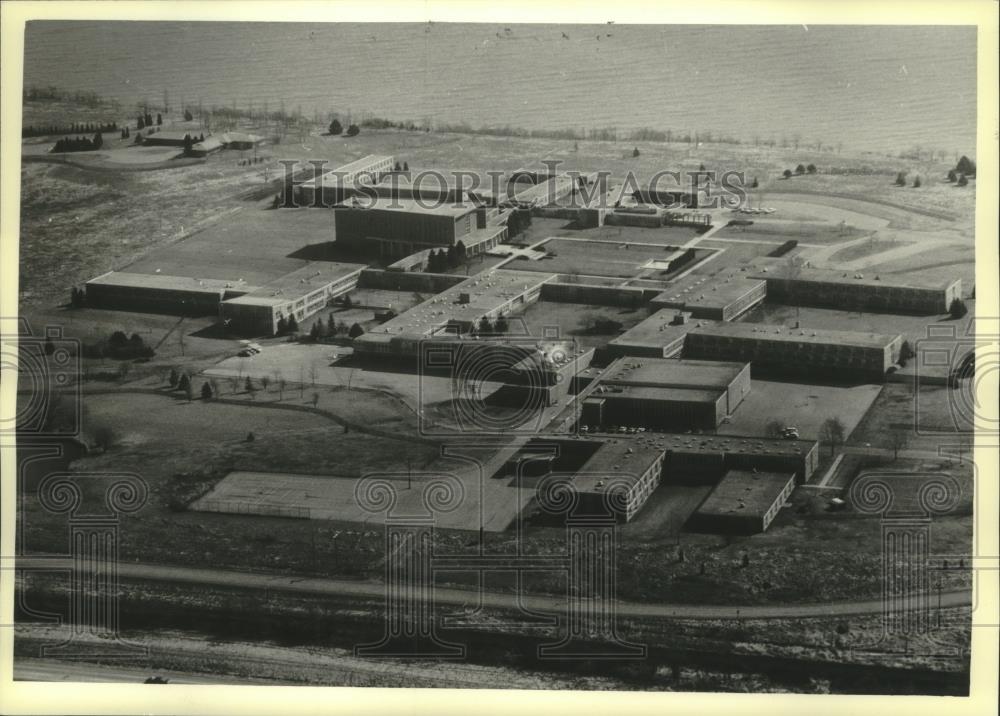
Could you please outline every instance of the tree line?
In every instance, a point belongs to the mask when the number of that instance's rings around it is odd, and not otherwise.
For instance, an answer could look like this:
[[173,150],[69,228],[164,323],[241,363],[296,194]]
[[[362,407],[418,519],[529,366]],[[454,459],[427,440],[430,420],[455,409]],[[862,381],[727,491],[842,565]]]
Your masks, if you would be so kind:
[[103,145],[103,139],[101,133],[99,132],[90,138],[80,136],[75,138],[66,137],[58,140],[50,151],[53,153],[57,153],[99,150]]
[[71,125],[61,126],[54,125],[44,126],[40,126],[30,125],[22,129],[22,138],[47,136],[61,134],[65,135],[98,132],[108,132],[118,130],[117,122],[106,122],[104,123],[75,123]]
[[794,171],[790,169],[785,169],[782,174],[785,179],[789,179],[794,175],[798,176],[806,174],[816,174],[818,170],[816,166],[813,164],[804,165],[800,163],[795,167]]
[[467,251],[463,242],[460,240],[454,245],[450,246],[446,249],[431,250],[427,258],[425,272],[434,273],[446,272],[449,268],[454,268],[461,265],[467,259]]
[[[345,133],[343,126],[338,119],[334,118],[331,122],[328,128],[328,134],[336,136]],[[359,125],[351,123],[346,130],[346,135],[350,137],[357,136],[360,132]]]

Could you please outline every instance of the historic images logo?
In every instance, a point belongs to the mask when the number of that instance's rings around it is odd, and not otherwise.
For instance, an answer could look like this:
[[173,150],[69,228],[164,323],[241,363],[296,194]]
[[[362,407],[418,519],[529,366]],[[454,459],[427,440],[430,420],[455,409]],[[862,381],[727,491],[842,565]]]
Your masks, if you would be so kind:
[[404,208],[404,198],[428,212],[439,208],[472,209],[489,205],[507,205],[513,207],[539,206],[610,211],[631,203],[649,202],[671,208],[723,209],[743,206],[750,195],[745,173],[741,171],[689,170],[661,169],[641,176],[631,168],[619,177],[606,169],[587,172],[562,168],[562,160],[547,159],[540,162],[544,169],[536,171],[521,170],[510,173],[499,170],[476,172],[462,170],[410,169],[392,168],[354,172],[328,168],[327,160],[301,160],[282,159],[281,194],[275,205],[280,208]]

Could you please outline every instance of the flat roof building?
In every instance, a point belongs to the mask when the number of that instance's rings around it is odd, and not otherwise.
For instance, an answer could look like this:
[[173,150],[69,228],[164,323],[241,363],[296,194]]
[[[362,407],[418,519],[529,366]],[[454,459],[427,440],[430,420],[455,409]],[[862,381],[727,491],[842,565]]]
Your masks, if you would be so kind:
[[206,278],[112,271],[87,281],[85,287],[87,304],[94,307],[132,311],[146,311],[160,313],[178,313],[184,315],[203,315],[216,314],[223,298],[239,296],[256,288],[243,282]]
[[379,197],[415,200],[456,204],[464,202],[474,206],[497,206],[503,188],[498,178],[486,177],[470,172],[394,172],[382,177],[381,181],[370,188],[369,195],[373,192]]
[[693,526],[705,531],[747,535],[765,531],[788,499],[794,488],[796,475],[786,472],[767,472],[739,470],[732,470],[726,474],[698,509],[692,519]]
[[726,415],[726,391],[715,389],[697,389],[628,385],[605,386],[601,384],[589,397],[600,401],[599,406],[589,399],[584,401],[584,411],[580,421],[590,426],[626,426],[670,430],[699,429],[715,429]]
[[225,326],[237,332],[250,335],[273,335],[293,316],[297,323],[323,309],[331,300],[355,288],[365,264],[314,262],[251,291],[223,301],[220,306],[220,316]]
[[359,247],[376,246],[380,256],[390,259],[405,257],[426,249],[444,249],[461,244],[469,256],[489,251],[507,238],[507,227],[499,213],[486,207],[477,207],[466,202],[462,204],[439,203],[429,204],[411,199],[374,198],[367,197],[364,201],[352,199],[335,208],[336,241]]
[[608,348],[612,355],[660,358],[667,358],[681,354],[687,334],[697,327],[711,324],[703,320],[693,320],[691,314],[673,309],[661,309],[608,343]]
[[600,515],[614,514],[622,521],[631,521],[643,506],[662,479],[664,460],[664,451],[654,446],[629,439],[612,438],[602,442],[595,453],[587,460],[573,478],[573,485],[580,499],[579,507],[582,512]]
[[361,353],[416,357],[420,355],[420,343],[428,339],[453,339],[466,335],[485,318],[491,322],[539,299],[543,283],[552,279],[555,275],[529,271],[490,269],[462,281],[354,340],[355,351]]
[[626,386],[696,390],[725,393],[725,414],[731,414],[751,390],[750,367],[749,363],[672,359],[620,358],[604,369],[599,378],[601,384],[608,386]]
[[692,274],[672,284],[660,294],[650,301],[651,307],[681,309],[690,313],[694,317],[722,321],[730,321],[762,302],[767,295],[768,285],[764,280],[753,278],[742,272],[735,271],[709,276]]
[[569,196],[574,195],[577,189],[577,183],[571,175],[565,174],[561,174],[529,186],[513,195],[510,201],[516,204],[524,206],[542,206],[554,204]]
[[297,203],[301,206],[316,206],[318,197],[319,206],[331,207],[342,202],[357,192],[356,184],[375,184],[386,174],[394,170],[395,157],[387,155],[367,155],[309,180],[296,184],[295,189]]
[[664,470],[664,479],[678,482],[715,483],[729,470],[752,470],[795,473],[797,482],[804,482],[814,473],[818,464],[819,445],[816,441],[688,433],[646,433],[637,436],[636,441],[663,448],[667,455]]
[[777,370],[783,375],[804,375],[842,377],[847,375],[880,381],[898,358],[903,336],[847,331],[837,331],[802,328],[793,329],[779,325],[743,323],[715,323],[694,328],[686,334],[683,357],[710,360],[749,361],[753,371],[769,372]]
[[882,276],[876,273],[865,274],[814,268],[799,268],[791,275],[779,264],[768,270],[755,273],[751,277],[767,281],[767,293],[772,300],[785,304],[836,308],[844,310],[861,310],[892,313],[941,314],[948,312],[952,301],[961,297],[961,279],[946,279],[921,285],[899,281],[891,276]]

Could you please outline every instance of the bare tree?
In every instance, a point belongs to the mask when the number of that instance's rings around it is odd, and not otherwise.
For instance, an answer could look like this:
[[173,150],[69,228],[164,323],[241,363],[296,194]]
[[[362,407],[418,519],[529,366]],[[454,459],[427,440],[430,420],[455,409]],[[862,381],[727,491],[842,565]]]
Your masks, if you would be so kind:
[[784,427],[784,425],[781,421],[772,419],[773,420],[768,421],[765,427],[765,435],[770,438],[776,438],[781,437]]
[[909,439],[909,433],[904,429],[899,428],[891,430],[889,436],[890,444],[894,453],[894,460],[897,460],[899,456],[899,452],[907,447]]
[[113,444],[115,439],[115,435],[113,430],[110,426],[102,425],[95,429],[94,434],[94,443],[102,452],[106,452]]
[[800,308],[794,300],[795,288],[796,282],[802,273],[803,267],[803,260],[800,256],[794,255],[789,257],[784,266],[783,273],[785,284],[786,300],[790,303],[795,305],[796,317],[797,328],[800,320]]
[[831,417],[824,421],[820,429],[819,434],[821,441],[829,443],[831,453],[832,457],[838,445],[842,445],[845,439],[845,435],[846,429],[842,421],[836,417]]

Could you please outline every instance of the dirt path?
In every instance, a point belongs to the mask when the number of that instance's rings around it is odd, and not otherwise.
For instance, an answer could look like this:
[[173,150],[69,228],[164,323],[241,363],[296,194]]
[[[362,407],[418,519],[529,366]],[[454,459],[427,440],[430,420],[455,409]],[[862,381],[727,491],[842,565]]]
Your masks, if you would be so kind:
[[[378,583],[331,579],[309,578],[223,570],[121,562],[118,566],[118,575],[123,580],[136,579],[284,592],[314,594],[382,600],[386,595],[386,586]],[[822,617],[881,613],[886,606],[882,599],[809,604],[737,605],[650,604],[618,601],[615,610],[620,617],[635,617],[699,619],[781,619]],[[454,588],[435,588],[432,593],[435,603],[456,606],[516,609],[523,607],[533,611],[564,613],[567,607],[566,597],[483,592]],[[72,567],[73,559],[54,555],[25,557],[4,560],[4,569],[49,570],[65,571]],[[942,608],[972,605],[972,590],[956,590],[940,593]]]

